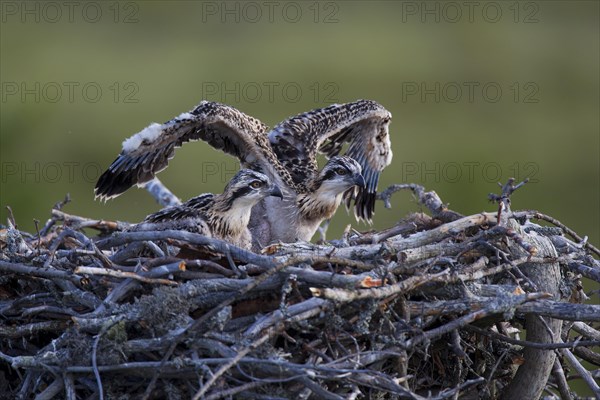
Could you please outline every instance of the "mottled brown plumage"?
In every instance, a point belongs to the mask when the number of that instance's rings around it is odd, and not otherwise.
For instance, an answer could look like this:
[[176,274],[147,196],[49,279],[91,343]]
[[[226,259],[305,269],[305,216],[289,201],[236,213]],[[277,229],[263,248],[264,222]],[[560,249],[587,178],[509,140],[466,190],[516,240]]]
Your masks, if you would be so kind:
[[355,191],[349,191],[345,196],[349,207],[351,199],[355,199],[355,214],[358,218],[370,221],[373,214],[379,174],[393,160],[388,130],[388,126],[391,119],[391,113],[378,103],[370,100],[361,100],[340,105],[335,104],[325,108],[313,110],[290,118],[277,125],[269,134],[270,143],[277,156],[290,172],[295,183],[306,188],[307,177],[315,175],[318,170],[317,153],[323,153],[329,158],[340,154],[344,143],[350,143],[345,155],[354,159],[362,166],[362,174],[365,179],[366,186]]
[[96,197],[105,200],[118,196],[131,187],[150,181],[158,173],[167,167],[169,160],[174,157],[175,149],[190,141],[204,140],[213,147],[238,158],[241,162],[243,168],[250,168],[260,171],[262,167],[269,166],[267,172],[270,176],[274,171],[287,185],[296,186],[284,167],[280,165],[276,156],[269,145],[267,135],[268,127],[256,119],[247,115],[232,107],[214,102],[203,101],[192,110],[162,124],[153,124],[123,142],[123,151],[100,177],[95,188]]
[[[250,168],[265,174],[285,192],[285,201],[277,203],[267,199],[254,208],[250,228],[255,239],[255,248],[276,241],[309,240],[323,220],[331,217],[339,205],[343,194],[348,205],[355,200],[355,217],[370,221],[373,213],[379,173],[391,162],[392,156],[388,132],[391,114],[378,103],[366,99],[350,103],[335,105],[301,114],[282,122],[271,131],[259,121],[227,105],[203,101],[195,109],[161,125],[154,124],[124,142],[122,152],[98,181],[95,191],[97,196],[104,199],[116,196],[134,185],[148,181],[167,165],[168,160],[173,157],[174,149],[191,140],[204,140],[212,146],[238,158],[243,168]],[[330,159],[322,170],[318,170],[317,153],[323,153]],[[339,157],[345,143],[350,143],[345,156]],[[335,173],[335,168],[347,175],[343,176]]]
[[133,227],[133,231],[146,230],[165,230],[169,229],[184,230],[224,240],[243,248],[251,248],[251,235],[248,226],[252,207],[267,196],[275,196],[281,198],[282,194],[278,186],[274,185],[266,175],[250,170],[245,169],[238,172],[226,186],[223,193],[217,195],[208,193],[197,196],[180,205],[165,208],[146,217],[143,222]]

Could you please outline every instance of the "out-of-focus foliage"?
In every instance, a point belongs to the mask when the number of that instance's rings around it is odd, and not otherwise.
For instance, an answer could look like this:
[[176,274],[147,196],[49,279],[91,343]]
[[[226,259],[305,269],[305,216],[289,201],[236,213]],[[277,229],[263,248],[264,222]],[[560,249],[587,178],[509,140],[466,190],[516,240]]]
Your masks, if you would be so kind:
[[[513,198],[515,208],[536,208],[558,218],[597,244],[599,239],[599,29],[597,2],[449,2],[320,2],[65,2],[7,2],[2,3],[1,50],[1,221],[6,221],[5,205],[10,205],[22,229],[33,230],[33,217],[44,221],[52,204],[70,191],[73,201],[68,211],[85,216],[137,221],[158,208],[145,191],[134,189],[106,205],[94,202],[92,189],[96,178],[119,152],[122,140],[154,121],[161,122],[190,109],[203,98],[229,103],[273,126],[287,116],[332,103],[368,98],[379,101],[393,112],[392,135],[395,162],[384,172],[380,188],[392,183],[415,182],[435,190],[458,211],[469,213],[494,207],[486,202],[486,193],[497,190],[495,181],[532,176],[533,182]],[[235,161],[199,142],[181,149],[161,178],[182,199],[207,191],[220,191],[235,169]],[[374,228],[385,228],[416,206],[408,194],[398,196],[391,211],[378,208]],[[330,230],[330,237],[338,236],[345,225],[354,221],[340,210]]]

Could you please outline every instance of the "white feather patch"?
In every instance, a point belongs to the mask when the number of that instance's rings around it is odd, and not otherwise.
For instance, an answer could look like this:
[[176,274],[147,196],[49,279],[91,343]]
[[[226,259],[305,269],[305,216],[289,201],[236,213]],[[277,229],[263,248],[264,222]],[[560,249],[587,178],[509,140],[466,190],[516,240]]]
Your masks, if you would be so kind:
[[181,113],[178,117],[174,118],[178,120],[187,119],[193,119],[194,117],[191,113],[187,112],[183,112],[185,113]]
[[156,140],[160,135],[162,131],[162,125],[157,123],[153,123],[141,131],[132,136],[125,140],[122,144],[122,150],[125,152],[130,152],[136,150],[142,143],[145,140],[150,143]]
[[157,139],[165,128],[171,125],[173,125],[182,120],[189,120],[195,117],[189,112],[184,112],[164,125],[153,123],[139,132],[125,140],[122,145],[122,150],[125,152],[130,152],[136,149],[141,145],[144,140],[147,143],[151,143]]

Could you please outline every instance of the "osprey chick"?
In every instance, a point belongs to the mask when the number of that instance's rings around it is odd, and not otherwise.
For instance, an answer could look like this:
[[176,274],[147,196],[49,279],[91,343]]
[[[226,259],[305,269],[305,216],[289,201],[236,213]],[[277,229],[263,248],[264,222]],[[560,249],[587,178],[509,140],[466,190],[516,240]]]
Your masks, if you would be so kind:
[[226,186],[223,193],[219,194],[206,193],[192,198],[180,205],[165,208],[146,217],[143,222],[134,226],[132,230],[139,231],[176,229],[174,230],[184,230],[227,241],[239,247],[249,249],[251,245],[251,234],[247,227],[250,217],[252,207],[260,201],[269,196],[282,197],[282,193],[278,186],[272,183],[267,176],[253,170],[243,169],[238,172]]
[[[265,198],[253,210],[249,227],[255,240],[254,249],[277,241],[292,242],[298,240],[309,241],[322,221],[331,217],[344,198],[348,207],[354,199],[354,211],[356,218],[371,221],[374,210],[377,185],[380,172],[391,163],[392,155],[388,131],[391,114],[376,101],[359,100],[348,104],[335,104],[328,107],[307,112],[285,120],[270,131],[266,125],[232,107],[215,102],[203,101],[194,109],[163,124],[153,124],[123,142],[123,151],[100,178],[95,189],[96,196],[105,199],[117,196],[135,184],[145,183],[167,166],[168,160],[174,156],[175,148],[189,141],[202,140],[214,147],[238,158],[242,167],[262,172],[280,187],[285,195],[284,202],[275,202]],[[319,170],[317,162],[317,153],[323,153],[329,159],[324,168]],[[345,143],[350,143],[344,156],[339,156]]]

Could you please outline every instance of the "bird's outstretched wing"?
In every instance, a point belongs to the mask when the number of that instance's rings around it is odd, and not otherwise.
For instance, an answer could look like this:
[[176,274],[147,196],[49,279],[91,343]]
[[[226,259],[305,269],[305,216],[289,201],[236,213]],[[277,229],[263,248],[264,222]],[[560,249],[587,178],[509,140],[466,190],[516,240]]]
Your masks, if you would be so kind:
[[313,110],[288,119],[277,125],[269,134],[269,139],[274,150],[281,162],[290,172],[295,183],[299,185],[306,181],[307,177],[314,176],[318,168],[317,161],[317,153],[323,153],[329,158],[340,154],[345,144],[350,143],[345,155],[353,158],[361,164],[366,184],[366,188],[354,189],[345,193],[346,205],[350,206],[351,199],[355,200],[355,217],[370,221],[374,211],[377,187],[380,172],[391,163],[392,153],[388,130],[388,126],[391,119],[391,113],[378,103],[370,100],[359,100],[354,102],[343,104],[335,104],[325,108]]
[[[244,166],[259,170],[271,176],[280,170],[272,171],[278,160],[270,147],[266,133],[269,128],[258,120],[243,113],[235,108],[215,102],[202,101],[197,107],[163,124],[154,123],[143,130],[124,141],[122,152],[100,177],[95,188],[95,196],[105,200],[119,195],[134,185],[144,183],[154,178],[156,174],[167,167],[168,162],[174,155],[175,149],[190,141],[203,140],[213,147],[238,158]],[[288,174],[288,180],[292,181]]]
[[168,207],[147,216],[143,221],[147,223],[155,223],[169,221],[180,220],[185,218],[201,216],[203,211],[211,204],[214,198],[214,194],[207,193],[194,197],[179,205]]

